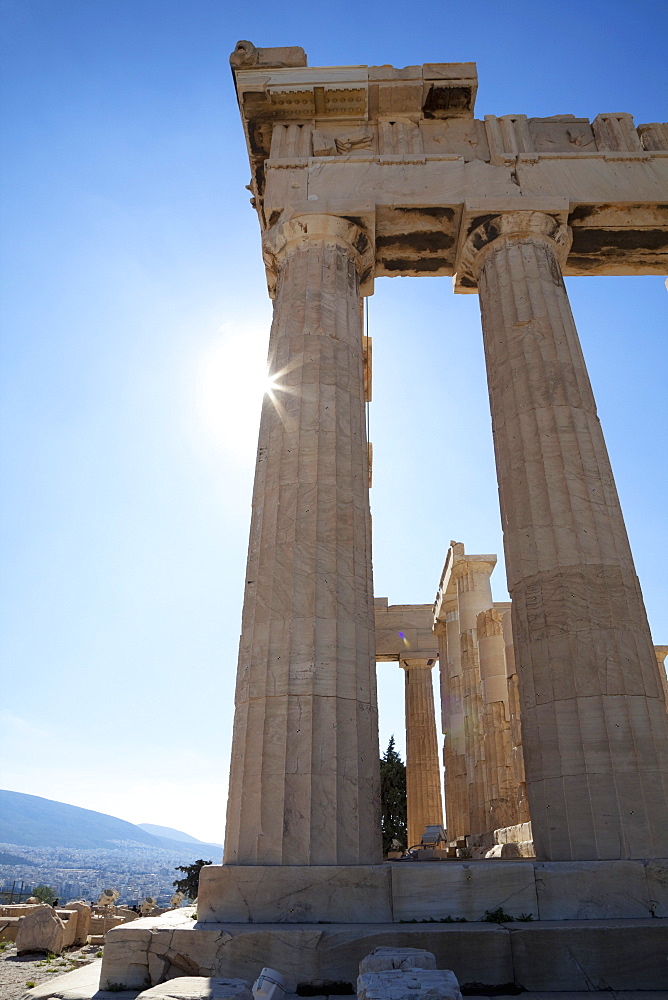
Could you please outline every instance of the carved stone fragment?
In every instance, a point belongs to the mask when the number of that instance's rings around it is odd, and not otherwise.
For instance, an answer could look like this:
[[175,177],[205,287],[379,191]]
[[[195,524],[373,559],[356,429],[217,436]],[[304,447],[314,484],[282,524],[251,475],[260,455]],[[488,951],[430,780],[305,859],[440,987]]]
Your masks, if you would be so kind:
[[668,151],[668,123],[652,123],[640,124],[637,129],[643,149],[650,151],[654,150],[661,151]]
[[42,952],[60,954],[63,950],[65,925],[51,906],[43,904],[37,906],[20,921],[16,938],[16,947],[18,955],[34,952]]
[[410,971],[393,970],[375,973],[365,973],[359,976],[357,983],[357,992],[358,1000],[404,1000],[409,997],[413,1000],[461,1000],[461,993],[457,979],[452,971],[446,970],[429,970],[415,969]]

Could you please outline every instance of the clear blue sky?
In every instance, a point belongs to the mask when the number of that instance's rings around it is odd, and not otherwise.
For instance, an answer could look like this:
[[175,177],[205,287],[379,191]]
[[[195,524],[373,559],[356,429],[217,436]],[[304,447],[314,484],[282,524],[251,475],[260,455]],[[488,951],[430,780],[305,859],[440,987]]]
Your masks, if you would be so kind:
[[[261,46],[302,44],[312,66],[476,60],[480,81],[475,115],[631,112],[637,123],[666,120],[666,0],[414,2],[228,4],[222,0],[2,0],[2,233],[1,256],[2,612],[2,786],[109,812],[126,819],[176,826],[204,839],[222,840],[236,660],[261,378],[271,314],[259,249],[259,227],[246,190],[249,171],[227,56],[241,37]],[[374,345],[374,400],[371,407],[375,591],[395,604],[432,601],[450,538],[464,541],[469,552],[496,552],[495,597],[507,598],[477,298],[452,295],[450,279],[379,279],[368,309]],[[570,279],[568,285],[619,488],[656,643],[668,643],[665,392],[667,290],[659,277]],[[403,744],[402,676],[393,664],[380,666],[381,746],[393,731]]]

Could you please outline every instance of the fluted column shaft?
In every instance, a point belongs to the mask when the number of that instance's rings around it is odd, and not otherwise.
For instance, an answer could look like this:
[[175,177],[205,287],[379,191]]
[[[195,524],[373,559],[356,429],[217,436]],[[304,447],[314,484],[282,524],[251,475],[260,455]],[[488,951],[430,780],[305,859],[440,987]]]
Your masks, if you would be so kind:
[[488,831],[486,778],[484,759],[485,753],[482,723],[483,711],[482,687],[478,649],[477,618],[480,613],[493,606],[490,577],[497,558],[492,555],[466,556],[463,544],[452,542],[453,560],[452,574],[456,581],[458,608],[458,620],[462,676],[462,690],[464,714],[464,750],[465,754],[469,828],[465,833],[480,834]]
[[327,216],[306,216],[269,233],[264,246],[278,273],[269,352],[269,375],[275,379],[274,389],[265,396],[260,427],[236,693],[236,702],[224,860],[226,864],[339,865],[374,863],[381,861],[375,646],[360,300],[359,252],[365,234],[348,222]]
[[656,660],[613,477],[560,267],[570,244],[567,230],[546,214],[516,211],[484,223],[469,238],[467,250],[478,278],[515,647],[521,698],[527,785],[537,856],[554,860],[668,857],[668,730]]
[[432,681],[433,660],[410,658],[399,661],[405,672],[406,759],[407,809],[408,847],[419,844],[426,826],[443,824],[443,812],[435,712]]
[[517,823],[514,806],[511,738],[505,653],[505,643],[502,624],[503,612],[495,607],[479,613],[477,620],[478,647],[483,699],[483,722],[487,800],[486,805],[489,831]]
[[465,726],[464,698],[462,688],[462,673],[459,616],[457,598],[453,596],[442,604],[441,611],[442,617],[434,628],[439,641],[439,661],[441,672],[441,699],[443,732],[445,736],[443,760],[445,771],[445,819],[449,842],[463,837],[470,832],[466,767]]
[[513,775],[515,806],[518,824],[528,822],[530,818],[529,807],[526,792],[526,783],[521,723],[521,708],[519,696],[519,686],[515,658],[512,630],[512,613],[510,609],[503,614],[502,621],[505,649],[508,695],[508,703],[510,723],[511,763]]

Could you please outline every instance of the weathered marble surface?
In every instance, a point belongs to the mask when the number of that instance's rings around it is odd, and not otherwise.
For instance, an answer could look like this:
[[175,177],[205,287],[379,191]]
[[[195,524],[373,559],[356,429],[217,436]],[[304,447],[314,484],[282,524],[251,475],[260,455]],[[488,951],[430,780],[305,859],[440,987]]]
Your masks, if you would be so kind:
[[653,911],[645,863],[635,861],[612,861],[594,863],[574,862],[566,866],[556,863],[545,863],[535,862],[534,866],[539,913],[541,920],[578,920],[616,918],[647,918]]
[[252,1000],[253,996],[249,982],[239,979],[229,979],[214,977],[189,976],[175,978],[161,984],[156,985],[140,993],[137,1000]]
[[392,661],[396,662],[408,654],[435,659],[438,655],[438,644],[433,632],[433,604],[409,605],[389,605],[388,599],[375,597],[374,601],[376,662]]
[[380,866],[352,866],[348,868],[269,866],[208,866],[203,870],[198,907],[200,928],[217,921],[235,924],[250,922],[294,923],[317,922],[358,923],[363,918],[371,923],[453,919],[482,920],[486,912],[499,909],[516,918],[529,913],[534,919],[553,920],[666,917],[668,908],[668,860],[643,861],[541,862],[529,857],[522,860],[489,859],[485,861],[393,862]]
[[510,936],[515,980],[529,990],[539,989],[584,991],[609,990],[661,990],[666,988],[666,956],[668,952],[668,921],[648,920],[627,920],[623,921],[567,921],[555,923],[511,925]]
[[275,307],[269,349],[269,375],[276,381],[264,398],[258,446],[237,681],[224,858],[229,865],[365,865],[381,861],[379,772],[371,547],[360,284],[369,266],[370,239],[362,228],[344,219],[312,214],[277,224],[264,238],[264,251],[276,277]]
[[394,969],[405,970],[417,968],[422,969],[436,969],[436,960],[433,954],[423,949],[415,948],[402,948],[378,947],[361,961],[359,965],[359,973],[381,972]]
[[509,591],[511,595],[515,657],[518,672],[527,788],[537,857],[548,860],[594,860],[659,857],[668,855],[668,718],[646,614],[587,371],[561,273],[572,237],[557,213],[509,212],[482,223],[469,237],[462,256],[478,278]]
[[[264,965],[279,968],[293,992],[299,984],[331,981],[356,982],[360,961],[377,947],[420,947],[434,954],[437,966],[451,968],[461,985],[480,983],[492,986],[514,982],[531,990],[639,989],[660,990],[665,984],[665,968],[668,945],[668,919],[585,921],[540,921],[499,925],[490,923],[437,924],[429,923],[372,925],[218,924],[195,925],[189,920],[169,921],[166,915],[153,922],[151,918],[113,929],[107,936],[101,985],[109,981],[144,989],[147,975],[155,985],[167,977],[191,975],[241,978],[252,982]],[[125,965],[128,948],[132,948],[133,966],[129,971]]]
[[273,866],[211,865],[201,870],[197,908],[199,921],[204,924],[210,921],[279,923],[336,923],[383,922],[392,920],[391,874],[387,866]]
[[64,946],[65,925],[52,906],[45,904],[31,907],[31,912],[25,915],[19,923],[16,938],[17,955],[33,952],[51,952],[57,955],[61,953]]
[[382,972],[368,972],[360,975],[357,980],[357,992],[358,1000],[406,1000],[407,996],[420,1000],[461,1000],[462,996],[456,976],[449,970],[434,970],[414,969],[406,971],[396,969]]
[[481,921],[487,912],[502,907],[505,912],[514,917],[531,913],[536,919],[538,912],[533,866],[530,862],[492,861],[464,863],[448,862],[416,865],[397,863],[392,865],[392,881],[394,920],[463,918],[469,921]]
[[[72,943],[76,945],[85,945],[90,932],[91,924],[92,910],[90,906],[84,902],[77,900],[66,903],[66,909],[76,911],[76,926],[74,938]],[[133,913],[133,917],[137,915]]]
[[406,765],[407,833],[409,849],[419,844],[427,826],[434,825],[438,826],[444,823],[437,735],[431,670],[436,658],[401,657],[400,663],[405,675]]
[[[452,968],[461,983],[480,982],[483,971],[487,982],[502,983],[512,982],[512,965],[509,938],[506,929],[493,924],[457,925],[419,924],[310,924],[197,924],[183,919],[180,924],[168,921],[166,915],[156,921],[149,918],[111,930],[106,938],[101,983],[117,982],[138,988],[144,986],[146,977],[156,984],[166,977],[196,975],[242,978],[252,982],[264,965],[280,969],[292,991],[301,983],[332,981],[356,982],[360,961],[378,946],[399,947],[419,946],[433,953],[439,966]],[[128,952],[133,960],[127,967]]]

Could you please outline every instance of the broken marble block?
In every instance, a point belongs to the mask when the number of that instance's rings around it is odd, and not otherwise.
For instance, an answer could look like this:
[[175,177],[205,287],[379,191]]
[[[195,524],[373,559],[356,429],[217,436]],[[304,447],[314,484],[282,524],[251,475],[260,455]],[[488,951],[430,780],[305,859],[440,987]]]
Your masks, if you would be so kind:
[[37,906],[19,922],[16,940],[17,955],[34,952],[50,952],[58,956],[62,951],[64,946],[64,935],[65,925],[52,907],[46,904],[42,904]]
[[521,857],[519,845],[516,843],[505,843],[501,844],[497,844],[485,853],[485,859],[501,858],[502,859],[516,859]]
[[65,910],[76,910],[77,914],[73,943],[76,947],[86,945],[90,932],[92,913],[91,907],[83,901],[72,901],[66,904]]
[[192,976],[172,979],[166,982],[152,987],[140,993],[136,1000],[253,1000],[249,983],[245,980],[210,977]]
[[390,947],[379,947],[360,961],[359,974],[396,970],[423,969],[436,970],[436,960],[433,954],[423,949]]
[[357,982],[357,1000],[407,1000],[410,996],[410,1000],[463,1000],[457,979],[452,971],[415,968],[409,971],[394,969],[385,971],[364,973],[359,976]]

